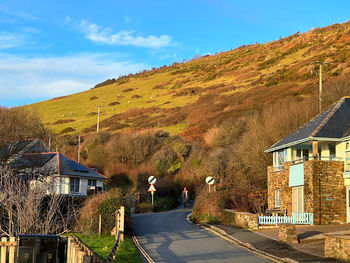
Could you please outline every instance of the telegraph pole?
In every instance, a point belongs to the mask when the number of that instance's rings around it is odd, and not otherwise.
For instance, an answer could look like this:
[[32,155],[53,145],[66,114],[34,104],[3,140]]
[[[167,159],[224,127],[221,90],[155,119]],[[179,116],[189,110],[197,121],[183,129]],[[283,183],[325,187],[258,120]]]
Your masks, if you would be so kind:
[[313,64],[319,65],[319,113],[323,112],[322,111],[322,69],[323,71],[322,66],[328,64],[329,64],[331,63],[320,62],[322,61],[318,61],[313,63]]
[[97,134],[99,131],[99,122],[100,110],[100,106],[98,106],[98,110],[97,123]]
[[78,162],[79,164],[80,162],[80,140],[81,142],[80,137],[80,132],[78,135],[78,160],[77,158]]
[[319,113],[323,112],[322,111],[322,65],[324,64],[320,63],[319,64]]

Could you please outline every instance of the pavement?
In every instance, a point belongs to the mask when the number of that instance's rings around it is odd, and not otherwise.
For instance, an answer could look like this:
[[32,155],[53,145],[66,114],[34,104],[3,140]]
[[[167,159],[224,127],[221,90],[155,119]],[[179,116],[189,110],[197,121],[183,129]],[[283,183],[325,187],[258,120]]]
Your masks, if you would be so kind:
[[[289,262],[287,261],[302,262],[342,262],[335,259],[323,258],[322,255],[313,254],[309,253],[313,250],[319,250],[322,245],[323,249],[324,243],[316,242],[302,243],[294,246],[283,244],[272,238],[272,234],[276,236],[276,231],[278,236],[278,230],[268,230],[270,236],[266,235],[265,236],[266,232],[262,231],[254,232],[239,228],[230,226],[217,225],[213,226],[222,230],[228,235],[238,240],[243,243],[260,251],[277,257],[282,261]],[[307,249],[305,249],[305,244],[309,244]]]
[[132,215],[134,232],[136,239],[136,243],[139,243],[139,248],[144,257],[144,262],[168,262],[172,263],[193,262],[206,262],[210,263],[227,262],[271,262],[271,260],[262,254],[258,254],[253,252],[248,249],[237,246],[214,233],[194,224],[190,224],[186,219],[191,212],[190,208],[185,209],[180,207],[170,211],[159,213],[149,213]]

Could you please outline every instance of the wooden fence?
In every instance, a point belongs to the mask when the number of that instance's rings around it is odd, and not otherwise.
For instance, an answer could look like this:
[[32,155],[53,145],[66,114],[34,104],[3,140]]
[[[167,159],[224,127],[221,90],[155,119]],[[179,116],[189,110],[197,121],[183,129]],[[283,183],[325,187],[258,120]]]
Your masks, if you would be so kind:
[[112,262],[118,249],[120,241],[123,241],[124,237],[124,226],[125,210],[123,206],[118,210],[116,211],[115,230],[116,228],[115,235],[116,241],[112,250],[106,260],[97,254],[89,247],[76,236],[69,236],[68,238],[67,259],[67,263],[108,263]]
[[[1,249],[1,263],[7,263],[5,262],[11,263],[15,263],[15,255],[17,246],[17,242],[15,237],[8,238],[4,237],[2,238],[1,239],[0,245]],[[7,257],[8,255],[8,259]]]

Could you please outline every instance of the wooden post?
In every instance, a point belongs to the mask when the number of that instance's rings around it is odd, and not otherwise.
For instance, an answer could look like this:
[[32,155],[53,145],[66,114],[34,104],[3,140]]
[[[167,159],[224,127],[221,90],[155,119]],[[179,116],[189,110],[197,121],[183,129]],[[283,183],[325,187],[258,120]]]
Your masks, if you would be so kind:
[[100,110],[100,106],[98,106],[98,110],[97,123],[97,127],[96,131],[98,134],[99,130],[99,124]]
[[116,240],[118,235],[119,229],[119,225],[120,215],[120,211],[118,210],[116,211],[115,226],[116,229],[115,234],[115,238]]
[[101,213],[99,216],[99,237],[101,237],[102,228],[102,224]]
[[[6,254],[7,246],[3,245],[1,247],[1,263],[6,263]],[[7,238],[6,237],[2,237],[1,240],[1,242],[7,242]]]
[[322,110],[322,63],[320,63],[319,66],[319,111],[321,114]]
[[123,242],[124,238],[124,216],[125,210],[124,206],[121,206],[120,209],[120,230],[121,232],[120,237],[120,241]]
[[80,132],[78,135],[78,155],[77,158],[79,164],[80,162],[80,143],[81,139],[80,136]]
[[[15,263],[15,254],[16,246],[12,245],[9,248],[9,263]],[[14,237],[10,237],[10,242],[15,242],[16,240],[16,238]]]
[[312,141],[312,143],[313,157],[316,161],[318,158],[318,154],[319,156],[318,151],[318,141]]
[[70,236],[68,237],[67,252],[67,263],[72,263],[71,258],[71,257],[72,251],[71,253],[72,247],[72,237]]

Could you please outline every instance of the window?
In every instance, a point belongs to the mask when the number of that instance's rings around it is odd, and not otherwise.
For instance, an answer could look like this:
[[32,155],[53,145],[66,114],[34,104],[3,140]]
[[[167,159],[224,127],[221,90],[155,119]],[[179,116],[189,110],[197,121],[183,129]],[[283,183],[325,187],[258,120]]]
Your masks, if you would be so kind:
[[275,207],[278,208],[280,207],[280,189],[276,189],[275,192]]
[[303,162],[305,160],[306,162],[309,158],[309,150],[307,149],[297,149],[296,152],[296,161],[299,162]]
[[91,186],[96,186],[96,180],[94,179],[88,179],[88,184],[89,188]]
[[81,192],[80,191],[80,178],[72,178],[71,176],[70,181],[70,192],[77,193]]
[[274,152],[273,159],[273,161],[274,171],[278,171],[283,170],[283,163],[287,161],[287,149],[282,150],[277,152]]

